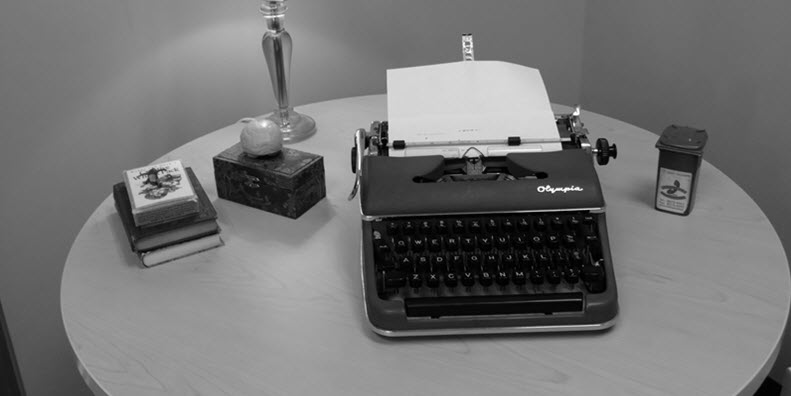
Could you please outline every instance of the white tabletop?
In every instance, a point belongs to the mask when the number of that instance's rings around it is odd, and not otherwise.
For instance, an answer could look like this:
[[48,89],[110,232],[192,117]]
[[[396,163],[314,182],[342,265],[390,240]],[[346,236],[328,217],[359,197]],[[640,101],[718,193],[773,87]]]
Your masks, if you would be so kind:
[[[791,279],[784,250],[769,221],[750,197],[717,168],[703,161],[694,210],[687,218],[653,210],[657,163],[656,135],[608,117],[583,111],[582,118],[593,139],[605,137],[619,146],[618,158],[598,170],[607,204],[607,218],[620,304],[619,320],[610,331],[591,333],[388,339],[372,333],[363,314],[359,255],[360,217],[358,201],[346,201],[353,182],[349,154],[355,130],[387,117],[384,94],[317,103],[297,108],[317,120],[318,134],[291,147],[325,156],[327,196],[296,221],[217,198],[211,158],[237,141],[243,124],[234,124],[190,142],[156,161],[179,159],[194,169],[217,209],[225,246],[153,268],[143,268],[129,247],[109,196],[88,219],[72,246],[62,277],[61,306],[65,327],[83,376],[95,394],[125,395],[198,394],[205,395],[324,394],[579,395],[751,395],[772,367],[782,338],[791,299]],[[556,112],[568,112],[569,108],[558,106]]]

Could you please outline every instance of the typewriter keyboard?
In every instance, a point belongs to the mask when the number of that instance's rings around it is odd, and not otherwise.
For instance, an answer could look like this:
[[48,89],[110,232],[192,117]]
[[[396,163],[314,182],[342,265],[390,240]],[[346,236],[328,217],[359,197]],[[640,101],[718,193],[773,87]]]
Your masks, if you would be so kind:
[[384,300],[403,300],[407,317],[431,317],[473,315],[542,314],[561,312],[578,312],[583,310],[585,293],[603,293],[607,284],[602,242],[599,237],[598,215],[586,212],[565,212],[559,213],[463,216],[445,216],[410,218],[393,218],[374,221],[371,226],[377,294]]

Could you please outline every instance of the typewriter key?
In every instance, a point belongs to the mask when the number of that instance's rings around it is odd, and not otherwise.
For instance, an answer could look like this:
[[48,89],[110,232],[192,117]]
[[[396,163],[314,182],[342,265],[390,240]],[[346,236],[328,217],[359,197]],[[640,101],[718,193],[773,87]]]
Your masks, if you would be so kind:
[[449,288],[453,288],[457,286],[458,282],[458,278],[456,274],[452,272],[450,272],[444,275],[444,282],[447,287]]

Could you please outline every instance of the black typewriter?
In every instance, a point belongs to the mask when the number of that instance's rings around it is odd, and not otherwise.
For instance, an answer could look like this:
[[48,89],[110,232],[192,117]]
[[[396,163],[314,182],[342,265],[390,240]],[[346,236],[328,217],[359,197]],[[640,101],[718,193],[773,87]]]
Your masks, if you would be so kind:
[[[390,142],[387,122],[374,122],[369,130],[358,129],[352,151],[352,170],[357,176],[350,200],[359,190],[362,219],[361,265],[365,312],[375,333],[390,336],[601,330],[613,325],[619,308],[605,216],[605,205],[593,158],[602,166],[617,155],[616,146],[601,138],[591,146],[577,108],[573,113],[554,116],[563,150],[535,153],[514,151],[501,156],[466,155],[461,158],[446,158],[440,155],[400,157],[389,154],[404,147],[402,142]],[[520,146],[518,139],[508,139],[508,146]]]

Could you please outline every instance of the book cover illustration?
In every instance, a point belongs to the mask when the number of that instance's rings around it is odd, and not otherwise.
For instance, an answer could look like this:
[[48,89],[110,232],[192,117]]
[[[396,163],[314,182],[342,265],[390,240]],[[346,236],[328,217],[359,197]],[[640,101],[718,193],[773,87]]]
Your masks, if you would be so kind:
[[125,185],[126,184],[134,220],[137,226],[149,226],[163,223],[194,214],[198,211],[198,198],[180,160],[176,160],[123,171]]
[[125,171],[125,177],[134,208],[141,210],[151,207],[166,205],[168,203],[194,198],[195,194],[194,190],[186,176],[184,168],[179,160],[167,162],[153,165]]

